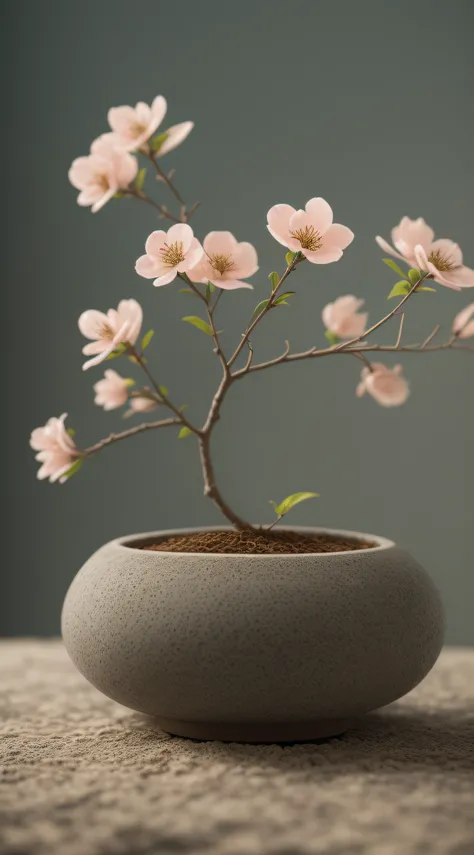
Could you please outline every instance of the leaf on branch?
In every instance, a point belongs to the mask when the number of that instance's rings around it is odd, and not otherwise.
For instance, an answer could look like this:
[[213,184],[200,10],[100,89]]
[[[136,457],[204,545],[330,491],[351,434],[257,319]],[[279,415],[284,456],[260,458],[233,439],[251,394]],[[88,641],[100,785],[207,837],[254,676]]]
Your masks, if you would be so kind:
[[414,293],[416,294],[417,293],[421,291],[431,292],[435,292],[436,294],[436,289],[435,289],[431,287],[421,285],[417,287]]
[[127,194],[121,191],[117,191],[114,195],[113,198],[115,199],[119,199],[124,198]]
[[147,360],[146,358],[142,356],[139,361],[134,355],[129,355],[128,357],[129,361],[136,365],[145,364],[147,364]]
[[133,387],[135,384],[135,380],[132,378],[125,378],[124,381],[127,387]]
[[275,272],[271,272],[268,277],[272,287],[273,292],[279,283],[280,279],[279,273]]
[[141,343],[141,348],[143,352],[149,345],[154,335],[154,330],[150,329],[144,336]]
[[74,428],[70,427],[67,429],[67,433],[73,438],[74,438],[75,434],[76,433]]
[[396,283],[389,294],[387,299],[391,299],[397,296],[405,296],[410,290],[410,283],[405,279]]
[[408,278],[412,286],[416,284],[421,278],[422,274],[421,273],[418,269],[412,268],[408,270]]
[[207,303],[209,303],[210,299],[216,288],[215,284],[214,286],[209,280],[206,285],[205,295]]
[[190,406],[186,404],[182,404],[178,409],[178,410],[180,413],[182,412]]
[[198,294],[196,292],[189,288],[185,288],[181,289],[178,289],[179,293],[188,293],[198,298]]
[[122,355],[126,352],[127,348],[127,347],[124,343],[120,343],[114,351],[105,358],[108,360],[113,359],[118,357]]
[[144,167],[139,170],[134,183],[135,190],[140,193],[143,187],[144,182],[146,174],[146,168]]
[[196,316],[187,316],[182,318],[183,321],[189,323],[202,331],[211,337],[213,335],[212,330],[209,324],[202,319]]
[[336,334],[329,330],[325,330],[325,336],[326,338],[329,342],[331,346],[337,345],[337,344],[341,342],[341,341],[340,337],[336,335]]
[[257,305],[254,310],[252,316],[252,318],[259,314],[268,305],[269,301],[269,299],[265,299],[260,302]]
[[68,479],[78,472],[81,468],[84,462],[84,458],[78,458],[72,465],[64,474],[62,477]]
[[407,276],[406,275],[406,274],[393,259],[389,258],[385,258],[381,260],[385,264],[395,272],[403,277]]
[[168,132],[163,132],[152,139],[149,143],[151,150],[156,153],[158,152],[168,137],[169,136]]
[[192,434],[193,432],[187,426],[183,426],[179,432],[178,436],[178,440],[186,437]]
[[297,254],[297,253],[290,251],[288,251],[285,256],[285,259],[287,263],[287,265],[290,265],[294,260]]
[[297,292],[288,291],[278,296],[276,300],[274,301],[273,305],[275,306],[282,305],[286,305],[288,304],[287,299],[295,294]]
[[270,504],[274,506],[275,511],[278,516],[283,516],[291,510],[297,504],[310,498],[319,497],[319,494],[312,492],[298,492],[287,496],[278,506],[274,501],[270,500]]
[[163,385],[161,386],[159,386],[159,391],[163,396],[167,397],[169,393],[169,391],[167,387]]

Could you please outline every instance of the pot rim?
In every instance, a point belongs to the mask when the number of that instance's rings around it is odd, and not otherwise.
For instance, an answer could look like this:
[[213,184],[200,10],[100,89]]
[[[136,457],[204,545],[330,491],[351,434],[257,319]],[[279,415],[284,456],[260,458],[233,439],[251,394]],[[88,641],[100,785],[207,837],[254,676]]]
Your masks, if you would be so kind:
[[[248,562],[255,560],[271,560],[275,562],[275,558],[295,559],[300,561],[305,558],[313,562],[322,559],[326,561],[334,557],[361,555],[368,553],[376,553],[396,547],[396,543],[382,536],[362,532],[324,527],[298,526],[280,526],[279,531],[293,531],[305,534],[326,534],[334,536],[340,536],[355,540],[366,540],[375,542],[376,546],[363,549],[351,550],[345,550],[323,553],[260,553],[256,554],[248,553],[217,553],[156,551],[147,551],[146,555],[159,561],[164,556],[172,556],[176,559],[180,557],[192,557],[208,558],[212,556],[213,560],[240,560]],[[106,545],[122,550],[143,553],[142,546],[159,538],[163,538],[205,532],[232,531],[233,527],[229,525],[186,527],[146,532],[122,536],[111,541]]]

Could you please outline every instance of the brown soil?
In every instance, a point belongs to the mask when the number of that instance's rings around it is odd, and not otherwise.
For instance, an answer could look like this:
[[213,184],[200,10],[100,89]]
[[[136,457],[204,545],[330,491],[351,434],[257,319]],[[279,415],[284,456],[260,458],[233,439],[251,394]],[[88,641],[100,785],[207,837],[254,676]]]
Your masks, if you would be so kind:
[[142,549],[150,551],[159,551],[189,553],[269,554],[276,553],[284,554],[325,553],[356,550],[376,547],[374,543],[335,537],[329,535],[311,536],[292,531],[273,531],[269,532],[257,531],[248,532],[234,531],[219,531],[217,532],[204,532],[167,538],[155,543],[143,545]]

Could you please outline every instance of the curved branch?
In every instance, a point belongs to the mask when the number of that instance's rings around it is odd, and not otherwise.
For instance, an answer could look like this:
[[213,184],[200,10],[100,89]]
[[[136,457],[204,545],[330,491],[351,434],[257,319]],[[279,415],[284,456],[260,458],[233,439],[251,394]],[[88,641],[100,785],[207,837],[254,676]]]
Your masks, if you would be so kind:
[[81,451],[81,457],[89,457],[106,447],[116,442],[139,434],[146,431],[181,424],[180,420],[176,418],[167,419],[153,422],[143,423],[134,427],[119,433],[112,433],[107,437],[95,444]]

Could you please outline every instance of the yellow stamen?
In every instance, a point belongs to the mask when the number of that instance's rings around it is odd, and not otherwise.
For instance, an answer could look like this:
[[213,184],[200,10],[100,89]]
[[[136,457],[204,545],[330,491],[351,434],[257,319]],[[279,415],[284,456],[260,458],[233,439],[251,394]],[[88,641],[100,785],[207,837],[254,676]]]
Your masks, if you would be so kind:
[[432,251],[428,257],[428,260],[435,266],[438,271],[442,272],[446,272],[451,271],[455,269],[459,266],[452,262],[444,256],[442,255],[440,249]]
[[222,275],[231,270],[235,268],[235,263],[232,259],[230,255],[216,254],[209,257],[209,261],[212,267]]
[[316,251],[320,249],[322,245],[322,238],[319,232],[311,225],[300,229],[290,232],[291,237],[297,239],[300,243],[302,248],[311,251]]
[[176,266],[185,260],[185,256],[182,241],[177,241],[171,245],[165,244],[160,250],[161,259],[166,266],[172,267]]

